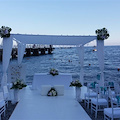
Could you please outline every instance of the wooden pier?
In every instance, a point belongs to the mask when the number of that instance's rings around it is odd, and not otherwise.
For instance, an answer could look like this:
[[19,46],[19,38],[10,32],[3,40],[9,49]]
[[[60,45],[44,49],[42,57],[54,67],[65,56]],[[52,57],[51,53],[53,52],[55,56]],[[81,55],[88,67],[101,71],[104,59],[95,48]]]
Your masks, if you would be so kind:
[[[52,54],[53,49],[54,49],[52,45],[44,45],[46,46],[40,45],[26,45],[25,54],[24,52],[24,57],[35,56],[44,55],[48,54]],[[17,58],[18,54],[18,49],[17,48],[13,48],[11,54],[11,59]],[[2,61],[2,58],[3,50],[1,47],[0,52],[0,61]]]

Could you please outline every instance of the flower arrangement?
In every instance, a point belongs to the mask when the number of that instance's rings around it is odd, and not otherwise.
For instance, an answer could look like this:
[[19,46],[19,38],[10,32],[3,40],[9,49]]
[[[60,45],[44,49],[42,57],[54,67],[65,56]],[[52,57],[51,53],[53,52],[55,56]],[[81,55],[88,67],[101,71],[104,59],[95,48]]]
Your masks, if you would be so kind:
[[52,87],[48,92],[47,96],[57,96],[57,91]]
[[72,81],[70,84],[70,87],[74,86],[77,87],[82,87],[82,84],[78,81],[80,80],[74,80],[76,81]]
[[21,88],[28,86],[21,80],[18,79],[14,82],[12,82],[12,86],[11,89],[23,89]]
[[102,40],[106,39],[110,36],[106,28],[101,28],[103,29],[98,29],[94,32],[97,34],[97,38],[98,40]]
[[0,34],[1,38],[6,37],[10,37],[10,32],[12,29],[8,27],[2,26],[0,29]]
[[59,71],[53,68],[50,70],[50,74],[54,76],[60,74],[57,72]]

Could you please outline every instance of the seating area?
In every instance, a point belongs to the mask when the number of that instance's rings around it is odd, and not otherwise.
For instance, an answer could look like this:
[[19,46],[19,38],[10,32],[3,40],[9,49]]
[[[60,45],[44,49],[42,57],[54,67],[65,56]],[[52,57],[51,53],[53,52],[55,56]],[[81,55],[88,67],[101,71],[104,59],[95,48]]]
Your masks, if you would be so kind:
[[92,87],[91,86],[88,82],[87,87],[87,93],[85,93],[85,98],[84,102],[86,107],[89,108],[89,105],[91,101],[91,98],[93,98],[97,97],[97,93],[91,90],[93,89],[89,89]]
[[113,95],[111,91],[111,88],[109,91],[109,95],[111,102],[111,108],[105,108],[104,111],[104,117],[106,120],[110,120],[113,119],[111,120],[118,118],[120,119],[120,94],[117,94]]
[[[103,116],[104,116],[104,120],[112,120],[118,118],[116,119],[120,119],[120,85],[118,83],[114,82],[105,82],[105,83],[104,87],[102,87],[97,83],[93,83],[95,82],[91,83],[88,83],[87,86],[87,93],[85,93],[85,98],[84,103],[85,104],[81,103],[85,110],[87,111],[90,116],[94,116],[94,118],[99,120],[99,118],[97,117],[100,112],[101,115],[101,111]],[[94,87],[93,85],[94,84]],[[101,120],[101,117],[100,118]]]

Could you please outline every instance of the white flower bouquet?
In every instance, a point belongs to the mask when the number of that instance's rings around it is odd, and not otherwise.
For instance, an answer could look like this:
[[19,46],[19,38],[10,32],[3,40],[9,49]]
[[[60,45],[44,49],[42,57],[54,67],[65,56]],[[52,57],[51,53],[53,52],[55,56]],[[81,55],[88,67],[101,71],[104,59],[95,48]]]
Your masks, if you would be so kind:
[[8,27],[2,26],[0,29],[0,34],[1,38],[6,37],[10,37],[10,32],[12,29]]
[[97,38],[98,40],[102,40],[106,39],[110,36],[106,28],[102,28],[104,29],[98,29],[94,32],[97,34]]
[[78,81],[80,80],[74,80],[76,81],[72,81],[70,84],[70,87],[74,86],[75,87],[82,87],[82,84]]
[[59,70],[57,70],[53,68],[52,68],[49,73],[54,76],[59,74],[58,71]]
[[48,92],[47,96],[57,96],[57,91],[52,87]]
[[22,88],[27,86],[22,80],[18,80],[18,79],[14,82],[12,82],[12,86],[11,89],[22,89]]

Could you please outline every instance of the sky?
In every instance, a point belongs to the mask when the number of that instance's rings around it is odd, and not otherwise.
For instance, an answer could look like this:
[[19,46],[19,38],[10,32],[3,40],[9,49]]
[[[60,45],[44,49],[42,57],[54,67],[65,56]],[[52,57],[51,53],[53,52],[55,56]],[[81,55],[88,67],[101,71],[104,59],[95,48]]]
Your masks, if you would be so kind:
[[[120,36],[119,38],[120,32],[120,0],[0,0],[0,27],[3,26],[7,26],[12,28],[12,29],[11,33],[28,34],[52,35],[96,35],[95,30],[104,28],[105,27],[108,31],[110,35],[110,37],[106,40],[105,41],[105,45],[120,45]],[[91,44],[95,45],[95,40]]]

